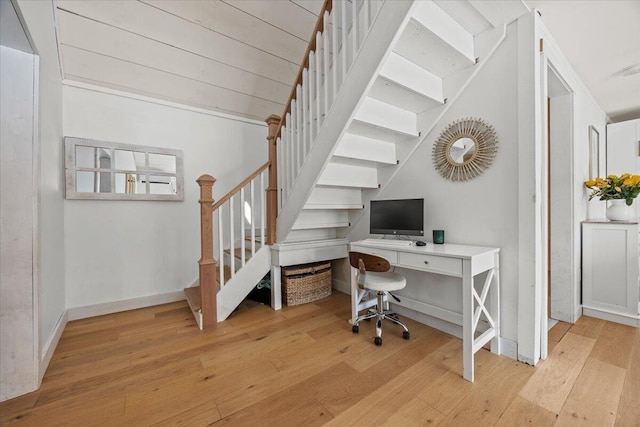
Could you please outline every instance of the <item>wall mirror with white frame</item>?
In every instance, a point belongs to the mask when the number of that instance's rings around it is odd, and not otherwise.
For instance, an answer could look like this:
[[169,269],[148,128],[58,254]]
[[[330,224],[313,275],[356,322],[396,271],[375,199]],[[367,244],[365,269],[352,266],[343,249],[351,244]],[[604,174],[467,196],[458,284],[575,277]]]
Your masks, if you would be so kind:
[[184,200],[183,159],[183,152],[179,150],[94,140],[65,136],[66,199],[143,200],[180,201]]

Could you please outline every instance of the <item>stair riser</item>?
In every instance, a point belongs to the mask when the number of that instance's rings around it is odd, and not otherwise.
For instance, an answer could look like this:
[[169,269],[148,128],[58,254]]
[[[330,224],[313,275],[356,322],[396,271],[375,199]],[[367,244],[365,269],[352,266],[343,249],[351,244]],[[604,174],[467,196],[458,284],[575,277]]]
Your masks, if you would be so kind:
[[431,99],[440,103],[444,102],[442,79],[414,63],[393,52],[385,63],[380,73],[380,76],[390,81],[407,88],[418,94]]
[[397,164],[395,143],[378,140],[357,135],[346,133],[335,150],[334,156],[363,160],[384,164]]
[[372,167],[371,168],[332,163],[328,164],[318,182],[318,185],[326,185],[342,187],[378,188],[377,169]]
[[354,120],[369,124],[373,126],[381,127],[407,136],[418,136],[416,114],[410,111],[402,109],[367,96],[355,115]]
[[303,210],[297,220],[293,227],[294,230],[327,228],[344,227],[348,226],[348,212],[345,210]]
[[305,209],[313,209],[322,206],[334,206],[337,208],[344,206],[362,206],[361,190],[357,189],[332,188],[320,187],[316,187],[312,192],[305,206]]

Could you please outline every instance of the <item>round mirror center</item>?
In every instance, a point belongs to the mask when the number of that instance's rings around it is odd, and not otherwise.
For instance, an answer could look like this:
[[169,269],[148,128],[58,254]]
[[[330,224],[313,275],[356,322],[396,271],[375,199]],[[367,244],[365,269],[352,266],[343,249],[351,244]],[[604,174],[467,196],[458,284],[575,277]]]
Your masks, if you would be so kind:
[[449,156],[455,163],[462,164],[468,161],[472,157],[476,150],[476,142],[472,139],[467,137],[463,137],[458,139],[450,145],[449,150]]

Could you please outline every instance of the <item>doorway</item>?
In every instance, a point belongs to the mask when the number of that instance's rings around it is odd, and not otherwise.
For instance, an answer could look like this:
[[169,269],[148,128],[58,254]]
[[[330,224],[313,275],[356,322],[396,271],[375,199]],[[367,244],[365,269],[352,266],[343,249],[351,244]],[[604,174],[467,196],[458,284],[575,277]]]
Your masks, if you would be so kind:
[[546,66],[546,102],[546,187],[546,235],[547,239],[546,250],[546,261],[547,267],[545,300],[543,316],[547,320],[542,323],[548,327],[541,330],[542,335],[542,346],[541,357],[546,359],[549,337],[548,332],[558,321],[574,322],[574,302],[575,293],[572,267],[574,263],[573,212],[573,154],[573,93],[550,63]]

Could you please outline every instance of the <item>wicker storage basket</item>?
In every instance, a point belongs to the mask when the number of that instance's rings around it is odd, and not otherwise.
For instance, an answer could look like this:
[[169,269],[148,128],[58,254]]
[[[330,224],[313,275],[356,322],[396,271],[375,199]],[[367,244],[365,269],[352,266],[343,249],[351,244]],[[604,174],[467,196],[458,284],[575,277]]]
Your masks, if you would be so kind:
[[283,300],[287,305],[292,306],[312,302],[326,297],[331,295],[332,285],[331,262],[320,263],[301,265],[282,268],[282,288]]

